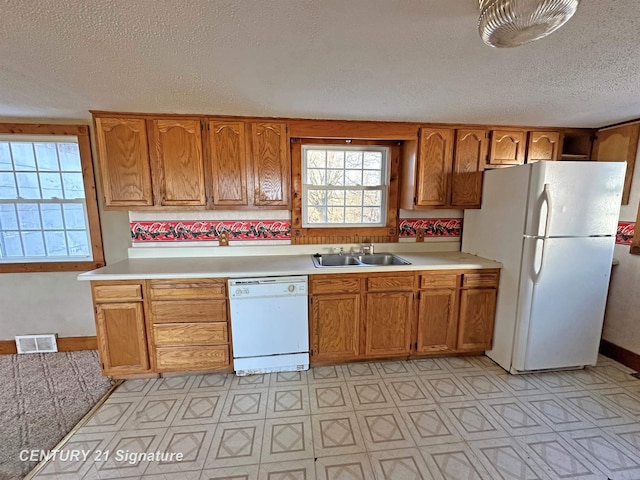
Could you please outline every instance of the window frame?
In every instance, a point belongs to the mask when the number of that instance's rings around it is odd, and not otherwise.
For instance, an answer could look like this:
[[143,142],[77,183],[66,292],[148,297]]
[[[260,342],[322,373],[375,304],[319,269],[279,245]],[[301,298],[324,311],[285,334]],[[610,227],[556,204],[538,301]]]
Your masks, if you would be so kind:
[[[397,241],[398,235],[398,179],[400,159],[402,145],[400,141],[347,139],[341,138],[291,138],[292,182],[292,216],[291,224],[294,243],[300,243],[300,239],[307,238],[313,243],[318,240],[322,241],[337,240],[344,242],[349,241],[353,243],[375,241]],[[303,227],[302,206],[302,144],[323,146],[330,145],[361,146],[376,146],[389,148],[387,160],[387,189],[386,222],[385,226],[357,226],[347,227],[335,226]]]
[[45,261],[27,262],[21,261],[0,263],[0,273],[51,272],[76,271],[86,271],[101,267],[105,265],[96,190],[90,138],[90,131],[87,125],[28,124],[8,123],[0,123],[0,134],[8,134],[36,136],[40,135],[53,136],[73,136],[77,138],[82,172],[90,245],[93,259],[89,261]]

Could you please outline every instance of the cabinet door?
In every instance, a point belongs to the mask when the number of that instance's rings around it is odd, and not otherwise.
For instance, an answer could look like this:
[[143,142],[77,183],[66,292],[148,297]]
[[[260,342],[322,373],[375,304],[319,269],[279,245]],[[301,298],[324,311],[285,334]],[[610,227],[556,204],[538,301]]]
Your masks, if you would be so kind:
[[100,353],[104,374],[111,375],[143,373],[149,370],[149,364],[143,307],[142,302],[129,302],[125,303],[108,303],[96,305],[96,324]]
[[449,129],[439,129],[421,128],[420,133],[420,139],[418,153],[417,183],[416,192],[416,206],[444,206],[448,203],[449,179],[451,172],[453,153],[453,143],[454,131]]
[[622,200],[623,206],[628,204],[635,163],[640,131],[640,124],[634,124],[598,131],[594,147],[594,159],[600,161],[626,161],[627,165]]
[[210,121],[209,126],[210,166],[212,175],[213,201],[213,206],[234,206],[239,205],[244,206],[248,205],[247,192],[247,164],[245,126],[244,122],[224,122]]
[[313,296],[311,300],[311,323],[310,330],[313,353],[313,359],[317,361],[351,359],[357,357],[359,352],[360,294],[347,294],[345,295],[325,295]]
[[402,355],[410,353],[411,329],[413,314],[413,292],[392,292],[390,293],[367,293],[366,297],[364,321],[365,325],[365,354],[371,356],[387,356]]
[[146,124],[145,119],[129,118],[104,118],[100,117],[95,119],[97,148],[105,203],[105,207],[132,206],[153,206],[151,175]]
[[252,147],[254,182],[254,205],[259,206],[289,206],[291,173],[289,156],[286,124],[278,123],[258,123],[252,123]]
[[469,289],[467,290],[462,290],[460,301],[460,311],[458,331],[458,350],[479,352],[491,349],[492,344],[496,305],[497,289]]
[[560,158],[560,132],[539,132],[533,131],[529,133],[529,139],[527,155],[527,163],[531,163],[539,161],[554,161]]
[[457,130],[456,135],[451,191],[451,206],[464,208],[475,207],[479,208],[481,204],[482,185],[484,164],[486,158],[488,145],[486,131],[479,129],[474,130]]
[[455,351],[457,342],[456,336],[457,332],[458,314],[457,296],[458,290],[454,289],[434,289],[420,292],[417,327],[417,338],[416,353],[431,353]]
[[525,153],[526,141],[525,143],[526,132],[522,131],[514,131],[494,130],[492,132],[490,153],[489,160],[489,165],[511,165],[524,164],[525,158]]
[[152,120],[153,139],[154,173],[156,179],[159,199],[156,203],[162,206],[204,206],[206,202],[203,157],[201,133],[201,124],[199,120],[167,119],[169,120]]

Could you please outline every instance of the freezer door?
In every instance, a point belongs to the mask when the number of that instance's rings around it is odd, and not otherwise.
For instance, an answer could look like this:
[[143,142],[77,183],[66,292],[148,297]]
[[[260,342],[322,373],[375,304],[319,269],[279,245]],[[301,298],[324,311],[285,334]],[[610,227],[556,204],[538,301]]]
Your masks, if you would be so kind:
[[526,238],[524,244],[512,369],[523,371],[591,365],[596,363],[603,322],[612,262],[614,243],[614,237],[593,237],[589,238],[554,238],[546,239]]
[[[548,236],[579,236],[614,235],[616,231],[626,170],[626,162],[559,162],[541,161],[531,166],[531,173],[525,235],[534,236],[544,236],[546,227]],[[546,193],[544,185],[549,185]]]

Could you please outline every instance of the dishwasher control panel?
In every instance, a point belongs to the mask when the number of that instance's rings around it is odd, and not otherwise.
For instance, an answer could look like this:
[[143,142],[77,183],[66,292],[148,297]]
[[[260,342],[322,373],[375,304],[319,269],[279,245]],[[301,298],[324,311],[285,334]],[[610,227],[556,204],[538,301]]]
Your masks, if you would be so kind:
[[273,277],[230,279],[228,282],[230,298],[234,299],[249,298],[291,296],[306,296],[308,289],[308,277],[304,276],[289,277]]

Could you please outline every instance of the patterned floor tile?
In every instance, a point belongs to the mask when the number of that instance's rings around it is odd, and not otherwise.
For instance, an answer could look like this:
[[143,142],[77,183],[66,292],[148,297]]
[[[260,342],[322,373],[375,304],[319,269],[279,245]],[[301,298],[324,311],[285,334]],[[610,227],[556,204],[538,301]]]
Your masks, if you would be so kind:
[[301,386],[270,388],[267,407],[267,418],[285,417],[307,415],[311,415],[307,385],[301,385]]
[[412,377],[416,375],[416,373],[411,362],[407,360],[403,361],[385,361],[376,363],[375,365],[379,374],[383,378],[391,378],[395,379],[401,377]]
[[331,382],[329,383],[341,382],[345,381],[344,375],[341,366],[324,366],[320,367],[314,367],[310,369],[307,375],[307,380],[309,384],[316,383],[324,383]]
[[414,447],[415,444],[397,407],[383,409],[360,411],[356,412],[361,433],[362,433],[367,451],[387,450]]
[[447,370],[452,373],[459,374],[464,372],[479,371],[483,370],[483,368],[471,359],[474,357],[442,357],[435,360],[440,364]]
[[199,480],[258,480],[259,464],[252,465],[207,469],[203,470]]
[[498,398],[502,398],[511,396],[511,394],[506,387],[500,384],[496,379],[496,375],[489,374],[482,372],[476,372],[459,375],[465,385],[475,398],[479,399]]
[[576,449],[557,434],[547,434],[518,437],[514,438],[525,450],[529,454],[533,456],[537,464],[541,465],[549,476],[554,479],[562,478],[588,480],[604,480],[603,473],[598,470],[589,460],[580,454]]
[[504,372],[496,374],[495,378],[500,384],[504,385],[511,394],[515,396],[529,396],[539,394],[545,394],[549,393],[547,389],[544,388],[541,382],[531,375],[514,375]]
[[186,397],[186,394],[166,394],[168,395],[154,396],[150,395],[146,397],[139,403],[126,420],[121,430],[136,430],[150,428],[166,428],[171,425],[181,405]]
[[363,438],[358,425],[358,421],[354,412],[345,412],[341,413],[337,413],[312,416],[313,441],[315,456],[318,457],[364,453],[366,449]]
[[290,386],[307,385],[308,371],[292,371],[288,372],[276,372],[271,374],[270,386],[273,387]]
[[186,394],[190,389],[196,380],[196,376],[179,375],[181,376],[173,376],[158,378],[154,383],[148,393],[148,395],[164,395],[166,394],[172,396],[176,394]]
[[230,388],[232,390],[246,390],[266,388],[270,386],[271,378],[271,374],[255,374],[257,375],[238,376],[234,376]]
[[242,421],[262,419],[266,418],[266,413],[269,389],[252,389],[250,390],[230,390],[227,395],[224,406],[221,413],[220,422],[227,422]]
[[625,386],[637,384],[638,379],[629,374],[636,372],[635,371],[617,362],[610,362],[612,363],[601,365],[597,365],[594,367],[588,367],[588,369],[593,371],[602,376],[616,383],[621,386]]
[[427,358],[423,359],[413,359],[409,361],[412,365],[416,372],[420,376],[426,376],[444,374],[448,373],[447,369],[438,363],[432,358]]
[[521,445],[511,438],[476,441],[468,443],[476,455],[476,456],[490,474],[492,479],[513,480],[552,480],[546,473],[543,467],[535,463],[530,456]]
[[210,425],[205,424],[201,425],[170,427],[166,433],[158,447],[158,451],[169,454],[181,454],[182,458],[179,460],[175,459],[157,462],[151,462],[144,473],[145,475],[167,473],[187,472],[194,471],[200,472],[205,466],[207,455],[211,445],[216,427],[216,425]]
[[617,386],[615,381],[601,375],[594,370],[585,368],[585,369],[578,370],[567,372],[572,381],[581,385],[583,389],[594,390],[604,388],[612,388]]
[[426,387],[427,391],[431,394],[438,403],[474,400],[474,397],[455,375],[449,373],[449,374],[440,375],[421,378],[421,380]]
[[553,430],[541,417],[534,412],[532,408],[526,406],[513,396],[512,398],[484,400],[480,402],[494,419],[495,418],[508,434],[512,436],[551,433]]
[[558,393],[570,391],[582,390],[584,388],[577,381],[573,381],[567,372],[543,372],[541,373],[528,374],[533,378],[540,381],[540,382],[545,389],[552,393]]
[[627,389],[619,388],[604,390],[600,390],[599,394],[606,399],[636,418],[640,418],[640,395],[636,395]]
[[543,395],[531,397],[520,397],[520,401],[528,408],[532,409],[539,416],[556,432],[570,430],[592,428],[594,425],[590,423],[577,411],[572,406],[553,395]]
[[478,401],[471,402],[449,403],[442,406],[444,412],[451,422],[462,435],[466,441],[505,437],[509,435],[500,425]]
[[144,480],[200,480],[202,471],[198,471],[178,472],[170,473],[150,474],[146,474],[141,478]]
[[592,392],[585,391],[560,394],[556,395],[556,397],[572,407],[591,423],[598,427],[602,427],[627,424],[636,422],[637,420],[599,394],[595,390]]
[[227,395],[227,391],[215,391],[209,392],[193,391],[186,395],[177,413],[172,422],[172,426],[182,426],[208,424],[214,423],[219,420],[225,400]]
[[430,480],[432,477],[417,447],[398,450],[389,450],[369,453],[369,457],[377,479],[380,480]]
[[135,411],[139,404],[145,400],[145,397],[137,397],[126,395],[114,398],[110,397],[89,420],[82,428],[82,433],[116,432],[121,429],[130,415]]
[[213,373],[215,374],[198,375],[194,376],[194,381],[190,390],[191,392],[210,391],[215,391],[228,390],[230,387],[234,376],[231,374],[221,374]]
[[491,477],[476,457],[469,445],[465,443],[451,443],[453,444],[426,446],[420,447],[420,451],[435,479],[448,480],[464,479],[465,480],[493,480]]
[[395,404],[399,406],[425,405],[435,403],[433,397],[429,394],[424,385],[417,377],[400,377],[394,380],[389,379],[384,382]]
[[314,455],[311,420],[311,416],[294,417],[271,419],[266,420],[264,430],[261,459],[261,463],[283,462],[295,460],[307,459],[312,459]]
[[344,455],[318,458],[315,463],[316,473],[317,480],[369,480],[375,478],[368,455],[363,453],[363,454]]
[[345,383],[320,383],[318,384],[309,384],[309,400],[312,414],[321,414],[335,412],[353,411],[353,405],[347,384]]
[[372,379],[373,380],[347,383],[352,402],[356,410],[375,409],[390,407],[394,407],[395,405],[389,392],[383,381]]
[[463,438],[440,406],[436,405],[426,405],[428,406],[400,407],[398,408],[413,439],[418,446],[460,442]]
[[124,381],[111,395],[109,399],[114,399],[121,396],[133,396],[138,397],[146,395],[157,379],[132,379]]
[[306,460],[300,460],[284,462],[261,464],[259,471],[259,480],[315,480],[316,478],[313,458]]
[[612,427],[607,428],[606,432],[627,448],[637,456],[640,456],[640,423],[637,423],[629,425]]
[[491,359],[484,355],[479,355],[481,356],[467,357],[470,361],[475,363],[485,371],[496,373],[503,373],[504,371],[500,366]]
[[361,381],[376,380],[381,378],[375,363],[366,363],[353,363],[342,365],[342,369],[344,376],[347,381]]
[[209,469],[256,464],[260,462],[261,451],[264,425],[264,420],[257,420],[253,421],[248,421],[219,424],[215,432],[211,447],[208,453],[206,462],[205,469]]

